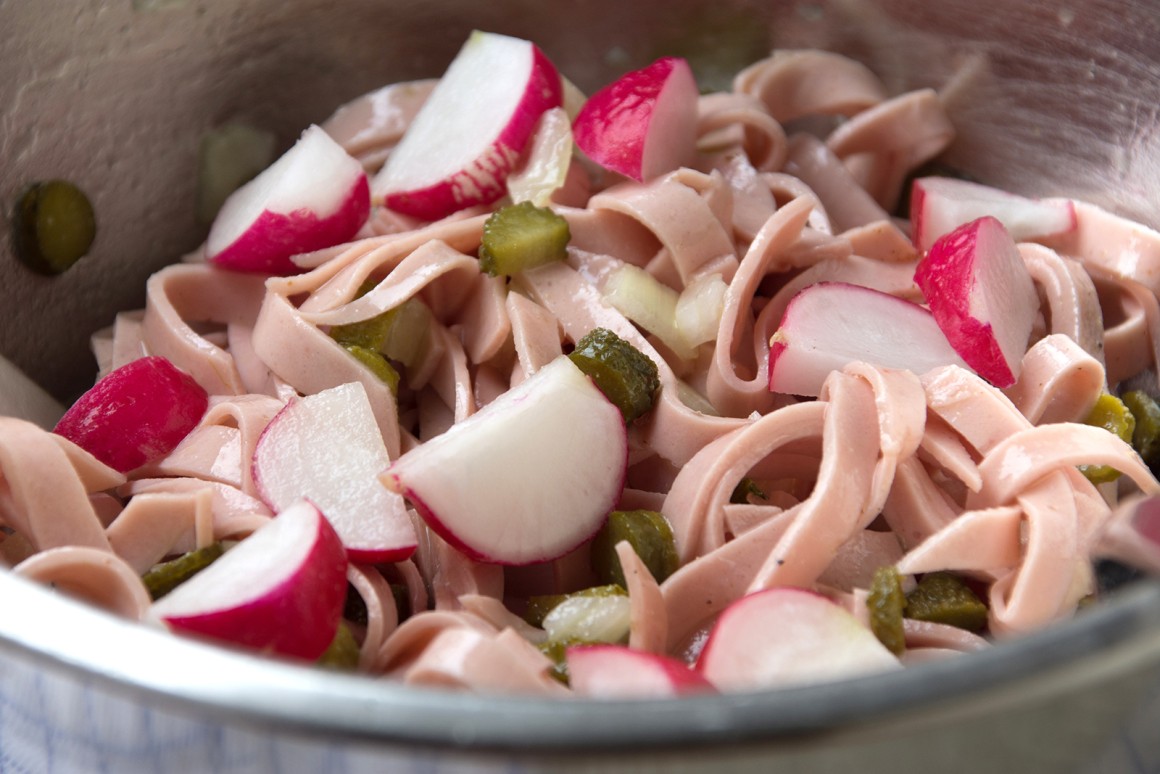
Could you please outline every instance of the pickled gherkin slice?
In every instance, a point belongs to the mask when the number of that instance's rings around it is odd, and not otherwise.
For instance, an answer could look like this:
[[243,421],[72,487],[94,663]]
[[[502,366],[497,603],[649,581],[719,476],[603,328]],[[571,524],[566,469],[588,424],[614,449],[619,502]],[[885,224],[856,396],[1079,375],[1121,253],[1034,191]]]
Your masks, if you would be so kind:
[[397,394],[400,378],[399,374],[384,356],[376,350],[353,344],[343,344],[345,350],[369,369],[382,381],[389,387],[392,393]]
[[13,232],[15,252],[18,258],[34,271],[48,275],[57,275],[67,270],[88,252],[96,236],[96,222],[93,208],[87,196],[75,185],[63,180],[50,180],[32,185],[21,196],[13,214]]
[[598,580],[607,584],[627,585],[624,574],[615,546],[622,540],[627,540],[658,583],[662,582],[679,568],[679,560],[671,527],[662,514],[649,510],[613,511],[593,541],[591,548],[592,566]]
[[876,570],[872,580],[867,601],[870,618],[870,628],[881,643],[895,655],[901,655],[905,650],[905,635],[903,625],[903,612],[906,605],[906,598],[903,594],[900,575],[893,566],[885,566]]
[[[389,310],[366,320],[331,326],[329,333],[333,339],[343,345],[354,345],[373,350],[379,350],[385,341],[392,323],[390,314],[395,310]],[[364,296],[376,287],[377,283],[372,279],[368,279],[361,285],[356,294],[356,299]]]
[[341,325],[333,326],[330,331],[330,336],[344,346],[353,345],[376,351],[380,349],[386,340],[391,327],[391,313],[394,309],[363,321]]
[[428,348],[432,325],[432,313],[426,304],[418,298],[412,297],[402,304],[384,313],[389,321],[389,325],[385,338],[380,347],[384,355],[408,368],[418,365]]
[[511,276],[535,267],[566,258],[566,247],[570,239],[570,231],[566,220],[548,208],[537,207],[529,201],[500,208],[488,218],[484,225],[479,257],[481,270],[492,276]]
[[207,546],[187,553],[173,560],[157,564],[143,575],[142,579],[153,600],[159,599],[196,574],[207,567],[224,553],[225,549],[223,542],[216,542]]
[[[1108,393],[1104,393],[1100,396],[1088,417],[1084,420],[1085,424],[1104,428],[1127,443],[1132,444],[1136,421],[1132,413],[1120,399]],[[1092,484],[1100,484],[1115,481],[1121,473],[1111,466],[1103,465],[1084,465],[1079,468]]]
[[[344,346],[353,345],[380,353],[408,368],[415,365],[427,347],[431,318],[430,311],[420,299],[411,297],[401,304],[366,320],[332,326],[329,331],[330,337]],[[378,286],[376,280],[367,280],[360,288],[356,297],[361,297]]]
[[617,405],[627,422],[631,422],[651,410],[660,386],[658,371],[655,362],[608,329],[597,328],[582,337],[568,357],[592,379],[610,401]]
[[317,661],[318,665],[327,668],[346,671],[353,671],[358,667],[360,652],[359,645],[349,627],[345,621],[340,621],[335,637],[327,649]]
[[552,677],[566,686],[570,684],[570,677],[566,654],[567,648],[573,645],[582,644],[589,644],[580,642],[547,640],[537,646],[542,654],[551,660],[553,664],[548,673]]
[[905,616],[912,619],[946,624],[978,633],[986,626],[988,610],[986,606],[958,576],[944,572],[927,573],[906,598]]
[[752,496],[762,500],[768,499],[767,495],[756,483],[752,478],[744,477],[739,482],[730,496],[730,504],[745,504],[749,502],[749,497]]
[[1136,422],[1131,441],[1133,447],[1140,455],[1146,464],[1153,468],[1160,462],[1160,406],[1148,393],[1137,390],[1123,394],[1122,400]]

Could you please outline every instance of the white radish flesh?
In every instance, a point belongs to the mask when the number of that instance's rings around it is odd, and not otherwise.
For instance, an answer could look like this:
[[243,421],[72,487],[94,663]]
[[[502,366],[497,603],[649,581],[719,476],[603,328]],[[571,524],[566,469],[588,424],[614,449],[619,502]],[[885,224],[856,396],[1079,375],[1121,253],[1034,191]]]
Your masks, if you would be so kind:
[[253,472],[261,498],[275,511],[286,507],[299,498],[308,498],[326,513],[354,562],[398,562],[411,556],[417,545],[417,537],[403,498],[383,487],[378,475],[391,463],[364,388],[358,383],[350,383],[292,401],[272,419],[260,437],[254,453]]
[[436,532],[471,557],[489,562],[517,565],[549,560],[574,549],[596,532],[618,500],[624,484],[627,461],[627,434],[621,413],[568,358],[562,355],[461,423],[400,457],[382,476],[391,490],[404,494]]
[[311,125],[291,149],[255,178],[234,192],[223,204],[212,225],[206,244],[206,259],[220,266],[241,271],[286,275],[303,271],[290,260],[291,256],[333,246],[350,240],[366,220],[370,209],[369,184],[361,165],[320,128]]
[[792,298],[770,345],[769,385],[772,392],[816,397],[830,372],[843,369],[849,363],[861,361],[880,367],[904,369],[920,374],[937,367],[953,364],[965,367],[965,363],[953,349],[931,313],[917,304],[862,286],[833,282],[824,282],[806,287]]
[[746,596],[731,604],[719,617],[711,632],[697,663],[697,669],[720,691],[750,691],[834,681],[901,668],[899,660],[880,643],[873,633],[852,615],[830,600],[814,592],[795,588],[775,588]]
[[153,605],[151,614],[176,630],[283,656],[315,660],[326,650],[336,633],[346,595],[347,560],[340,540],[322,514],[310,503],[300,500]]
[[527,144],[542,113],[563,103],[560,75],[544,54],[533,43],[504,35],[475,31],[454,59],[371,185],[374,198],[393,210],[433,221],[472,205],[493,203],[507,192],[506,179]]

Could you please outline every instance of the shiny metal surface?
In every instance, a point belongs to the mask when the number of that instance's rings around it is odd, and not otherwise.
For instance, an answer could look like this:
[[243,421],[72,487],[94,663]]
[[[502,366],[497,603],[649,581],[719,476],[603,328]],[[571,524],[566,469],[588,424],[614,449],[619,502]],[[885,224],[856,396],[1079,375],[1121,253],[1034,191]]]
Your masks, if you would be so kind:
[[36,276],[13,261],[6,217],[0,224],[0,306],[7,316],[0,330],[0,352],[63,400],[89,384],[96,367],[87,349],[89,333],[111,323],[115,311],[142,305],[144,277],[198,244],[205,232],[193,217],[198,141],[206,129],[236,119],[276,132],[284,148],[308,122],[323,120],[339,103],[382,83],[439,73],[472,27],[533,37],[581,88],[595,86],[664,52],[688,55],[708,85],[775,47],[825,47],[861,58],[895,90],[954,82],[948,103],[960,135],[948,159],[996,185],[1034,194],[1069,192],[1155,224],[1160,218],[1160,149],[1156,129],[1160,90],[1160,12],[1149,2],[1006,3],[996,0],[969,3],[890,0],[667,2],[660,0],[556,0],[552,3],[366,0],[232,3],[207,0],[139,0],[0,4],[0,197],[6,214],[25,185],[48,177],[63,176],[80,184],[95,202],[99,233],[91,255],[56,280]]
[[[822,47],[858,56],[893,88],[944,87],[959,135],[947,159],[987,182],[1030,194],[1073,194],[1160,227],[1160,11],[1152,2],[951,2],[843,0],[808,2],[609,0],[466,2],[138,0],[36,3],[0,0],[0,197],[6,214],[25,184],[59,176],[80,184],[94,200],[99,226],[93,253],[56,280],[31,274],[12,258],[7,219],[0,220],[0,351],[63,401],[88,385],[95,371],[87,337],[121,310],[140,306],[147,275],[197,245],[205,232],[193,217],[198,140],[206,129],[235,118],[276,132],[282,146],[345,100],[388,81],[438,74],[474,26],[534,38],[570,78],[587,89],[663,53],[685,54],[709,84],[773,47]],[[510,770],[517,766],[585,770],[747,770],[776,763],[785,771],[824,771],[858,763],[867,771],[897,771],[900,764],[938,765],[941,770],[1064,771],[1089,762],[1160,685],[1160,585],[1150,583],[1057,629],[969,659],[847,684],[782,693],[639,705],[552,704],[412,691],[378,681],[343,678],[256,660],[141,630],[0,574],[0,728],[29,713],[23,680],[31,674],[105,700],[202,728],[222,745],[222,728],[239,728],[272,745],[343,745],[371,766],[389,760],[401,770]],[[0,739],[0,772],[4,764],[14,742]]]

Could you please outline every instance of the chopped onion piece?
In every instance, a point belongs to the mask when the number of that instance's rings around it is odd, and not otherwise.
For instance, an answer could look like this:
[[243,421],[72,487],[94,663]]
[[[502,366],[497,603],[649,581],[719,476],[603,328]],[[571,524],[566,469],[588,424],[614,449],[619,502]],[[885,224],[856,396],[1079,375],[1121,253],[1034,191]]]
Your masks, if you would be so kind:
[[604,596],[592,596],[578,595],[567,598],[549,612],[544,618],[543,627],[552,641],[576,641],[614,643],[627,639],[631,618],[631,606],[628,595],[617,594]]
[[573,144],[570,120],[564,108],[551,108],[541,116],[535,129],[526,160],[522,167],[508,176],[507,183],[509,193],[514,203],[529,201],[540,207],[547,206],[553,193],[564,185],[571,160]]
[[725,302],[725,296],[728,286],[719,274],[710,274],[694,280],[680,295],[675,308],[675,320],[678,331],[692,347],[711,341],[716,338]]
[[679,295],[675,290],[663,284],[646,271],[630,264],[625,264],[610,274],[603,287],[604,301],[663,342],[678,357],[684,360],[693,359],[696,355],[694,347],[689,344],[677,326],[676,311]]

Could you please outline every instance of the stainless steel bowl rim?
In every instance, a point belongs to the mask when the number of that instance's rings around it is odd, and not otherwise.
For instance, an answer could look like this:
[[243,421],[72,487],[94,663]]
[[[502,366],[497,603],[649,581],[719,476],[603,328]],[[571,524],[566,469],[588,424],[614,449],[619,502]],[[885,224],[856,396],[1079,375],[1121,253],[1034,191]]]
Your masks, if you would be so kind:
[[1127,662],[1147,662],[1160,656],[1160,581],[1140,581],[1114,598],[1044,631],[1009,640],[987,650],[892,673],[799,688],[674,699],[630,701],[556,700],[515,696],[476,695],[406,686],[386,679],[347,675],[266,659],[177,636],[118,618],[6,572],[0,572],[0,649],[108,685],[116,690],[146,695],[148,702],[253,727],[339,739],[367,740],[398,745],[488,751],[618,753],[731,744],[748,745],[807,738],[907,719],[954,706],[956,712],[970,711],[971,700],[1003,694],[1015,701],[1045,684],[1057,691],[1066,680],[1097,680],[1102,671],[1122,670]]

